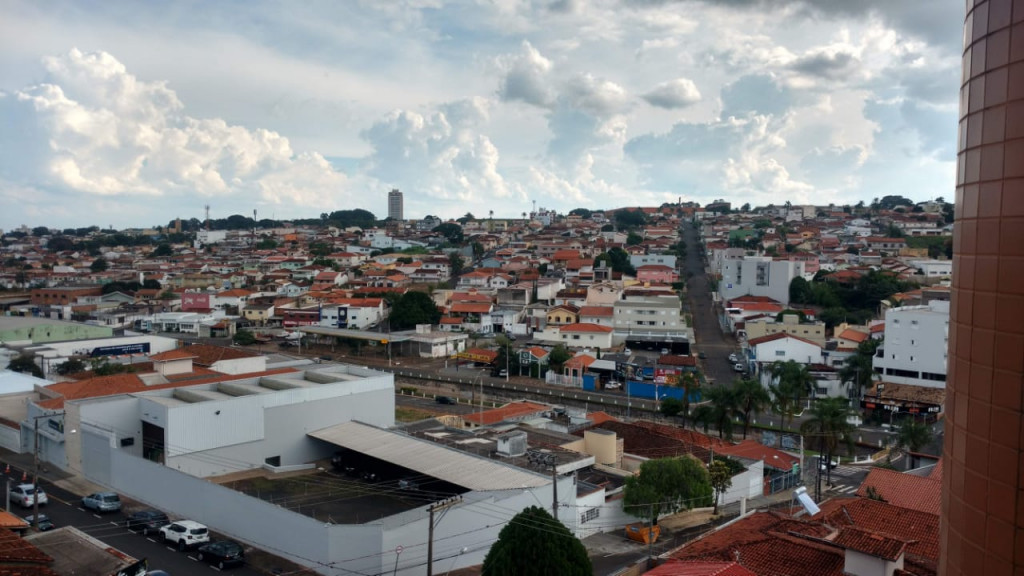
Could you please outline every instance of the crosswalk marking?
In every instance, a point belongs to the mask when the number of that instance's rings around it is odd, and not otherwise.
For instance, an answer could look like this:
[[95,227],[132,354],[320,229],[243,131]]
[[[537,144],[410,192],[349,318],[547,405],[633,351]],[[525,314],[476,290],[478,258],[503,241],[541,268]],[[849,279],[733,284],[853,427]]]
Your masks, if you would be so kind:
[[857,491],[858,487],[850,485],[839,485],[834,487],[833,486],[833,491],[837,492],[841,494],[851,494]]

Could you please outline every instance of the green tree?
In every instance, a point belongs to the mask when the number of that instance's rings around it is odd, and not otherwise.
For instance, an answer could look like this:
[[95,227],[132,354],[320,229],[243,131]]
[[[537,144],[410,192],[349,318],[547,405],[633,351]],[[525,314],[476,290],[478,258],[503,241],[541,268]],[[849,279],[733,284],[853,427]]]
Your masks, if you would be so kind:
[[[800,425],[800,432],[806,437],[817,440],[820,452],[826,461],[830,463],[840,442],[845,442],[849,453],[852,453],[853,445],[852,433],[855,427],[847,421],[851,413],[846,398],[822,398],[814,403],[808,413],[808,418]],[[830,482],[831,467],[827,466],[828,482]]]
[[719,459],[711,462],[708,468],[709,478],[710,483],[714,491],[714,507],[713,514],[717,514],[721,495],[731,487],[732,483],[732,471],[727,463]]
[[88,368],[84,362],[77,358],[71,358],[56,366],[55,370],[57,374],[64,375],[79,373],[87,370]]
[[456,245],[461,245],[464,240],[464,233],[462,227],[454,223],[448,222],[436,226],[432,231],[437,233],[443,236],[449,244]]
[[392,307],[389,317],[391,327],[400,330],[413,328],[419,324],[438,324],[441,314],[430,295],[424,292],[416,291],[409,291],[399,297]]
[[804,304],[810,304],[814,303],[814,296],[812,288],[809,282],[801,276],[797,276],[790,282],[789,291],[789,295],[791,303]]
[[467,212],[466,214],[461,217],[456,219],[456,221],[463,225],[471,221],[476,221],[475,216],[471,212]]
[[91,361],[91,370],[98,376],[108,376],[133,371],[132,367],[119,363],[112,363],[106,358],[96,358]]
[[917,468],[917,456],[911,453],[917,453],[933,441],[933,433],[926,423],[913,419],[907,419],[898,427],[894,442],[893,450],[906,450],[908,453],[908,459],[909,469]]
[[733,418],[738,412],[738,399],[734,388],[723,386],[713,386],[705,389],[704,398],[709,401],[711,410],[711,420],[718,430],[720,438],[732,439]]
[[560,371],[564,363],[573,357],[573,355],[563,344],[557,344],[551,351],[548,357],[549,365],[554,369]]
[[647,216],[640,210],[619,210],[615,212],[614,220],[616,224],[620,229],[627,230],[638,228],[644,226],[647,222]]
[[556,520],[543,508],[532,506],[516,514],[500,532],[498,539],[490,548],[483,562],[482,576],[544,576],[552,574],[575,576],[590,576],[593,572],[592,564],[584,546],[562,523]]
[[623,507],[626,512],[637,517],[647,519],[656,526],[658,517],[689,508],[706,506],[711,503],[713,490],[707,470],[701,462],[691,456],[685,456],[677,458],[665,458],[646,461],[642,464],[638,473],[628,478],[625,485]]
[[704,433],[707,434],[709,430],[709,425],[714,419],[714,411],[711,405],[706,403],[702,403],[695,408],[690,415],[691,422],[694,430],[700,425]]
[[43,378],[44,376],[41,368],[36,363],[32,355],[22,354],[11,359],[7,368],[12,371],[16,372],[29,374],[38,378]]
[[775,382],[769,388],[773,409],[782,416],[782,428],[787,427],[787,421],[792,419],[799,410],[803,398],[811,395],[815,382],[806,365],[790,360],[785,362],[777,361],[768,368]]
[[256,250],[272,250],[278,248],[278,243],[272,237],[266,236],[268,237],[262,237],[256,245]]
[[244,346],[250,345],[256,343],[256,337],[251,331],[243,329],[239,329],[233,337],[233,343]]
[[626,245],[629,246],[640,245],[644,241],[643,236],[635,232],[631,231],[627,234]]
[[584,219],[590,219],[592,215],[592,211],[588,209],[584,208],[575,208],[568,213],[571,215],[580,215]]
[[108,269],[109,265],[106,259],[101,257],[95,259],[90,266],[90,270],[95,273],[96,272],[102,272]]
[[746,378],[734,381],[733,385],[734,393],[736,398],[737,410],[743,420],[743,439],[747,438],[750,420],[752,414],[759,413],[769,406],[771,401],[769,393],[758,381]]
[[458,278],[463,272],[465,265],[464,259],[460,253],[456,251],[453,251],[448,254],[450,273],[450,277],[454,286]]
[[173,255],[173,251],[169,243],[161,243],[155,248],[151,254],[151,256],[156,257],[167,257]]
[[683,404],[681,400],[672,397],[668,397],[661,401],[659,409],[663,415],[669,418],[673,418],[683,411]]
[[873,369],[873,357],[882,341],[870,338],[858,344],[857,353],[848,358],[839,373],[840,380],[847,385],[850,399],[859,399],[865,390],[871,386],[874,374]]
[[626,251],[618,247],[614,247],[607,252],[599,255],[595,258],[595,267],[600,261],[605,261],[612,270],[634,276],[636,272],[630,262],[630,256]]

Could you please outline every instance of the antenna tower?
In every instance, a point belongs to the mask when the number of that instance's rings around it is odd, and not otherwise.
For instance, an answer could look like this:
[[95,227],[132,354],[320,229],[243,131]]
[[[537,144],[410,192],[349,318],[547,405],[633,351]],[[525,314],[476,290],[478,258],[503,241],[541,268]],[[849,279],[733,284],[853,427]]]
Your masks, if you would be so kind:
[[210,220],[210,205],[206,203],[205,208],[206,230],[209,231],[211,227]]

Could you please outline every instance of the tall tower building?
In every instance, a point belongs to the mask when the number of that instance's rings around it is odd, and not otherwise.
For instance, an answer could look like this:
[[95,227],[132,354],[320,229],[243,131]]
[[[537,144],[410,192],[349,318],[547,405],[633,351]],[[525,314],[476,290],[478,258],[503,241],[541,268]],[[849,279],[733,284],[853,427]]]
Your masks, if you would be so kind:
[[393,220],[400,221],[404,220],[403,215],[403,194],[397,189],[392,189],[388,195],[388,217]]
[[1024,0],[966,0],[960,105],[953,276],[943,467],[940,574],[945,576],[992,575],[1024,575],[1024,333]]

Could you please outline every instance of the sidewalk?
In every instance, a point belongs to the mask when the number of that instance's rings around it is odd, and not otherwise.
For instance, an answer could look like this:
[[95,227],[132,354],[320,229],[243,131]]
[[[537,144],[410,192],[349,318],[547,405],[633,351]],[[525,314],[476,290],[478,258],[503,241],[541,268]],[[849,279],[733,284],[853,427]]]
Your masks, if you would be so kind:
[[[40,462],[39,478],[79,496],[84,496],[92,493],[105,491],[109,489],[91,482],[75,474],[70,473],[55,467],[48,463]],[[30,482],[33,475],[34,467],[34,455],[30,453],[18,454],[5,449],[0,449],[0,472],[9,464],[20,471],[26,471]],[[20,474],[16,477],[20,480]]]

